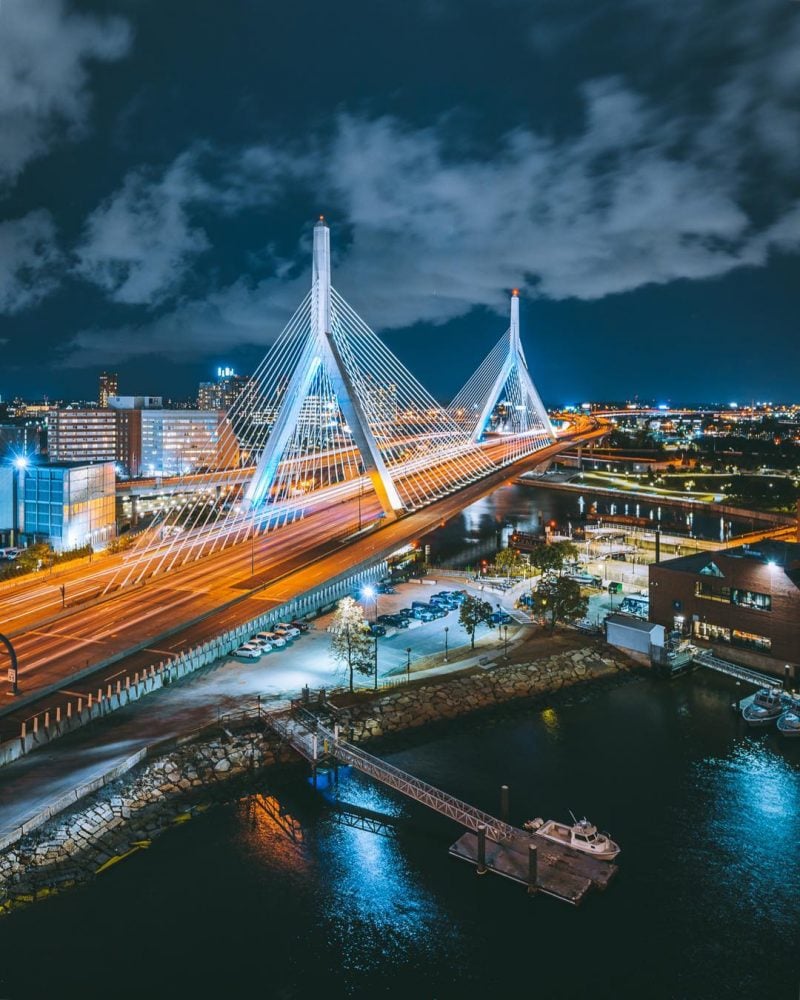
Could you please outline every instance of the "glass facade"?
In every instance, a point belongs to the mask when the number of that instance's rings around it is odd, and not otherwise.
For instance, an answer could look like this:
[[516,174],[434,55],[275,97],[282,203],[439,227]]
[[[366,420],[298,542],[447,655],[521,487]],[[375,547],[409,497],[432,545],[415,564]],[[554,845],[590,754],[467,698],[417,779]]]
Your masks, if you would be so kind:
[[38,540],[46,540],[58,551],[75,549],[90,544],[94,547],[102,547],[116,534],[115,513],[115,475],[113,462],[88,465],[57,465],[31,466],[23,472],[21,486],[21,501],[23,513],[22,533]]

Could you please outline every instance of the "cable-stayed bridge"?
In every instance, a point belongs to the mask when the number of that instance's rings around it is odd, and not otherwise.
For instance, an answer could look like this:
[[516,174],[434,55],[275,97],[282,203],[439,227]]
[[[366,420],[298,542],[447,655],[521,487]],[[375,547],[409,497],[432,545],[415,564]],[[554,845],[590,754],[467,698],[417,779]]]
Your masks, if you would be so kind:
[[213,468],[153,485],[175,491],[173,507],[136,536],[136,544],[124,553],[64,569],[56,582],[40,575],[0,594],[0,619],[17,647],[23,690],[54,689],[66,679],[138,656],[168,655],[305,594],[326,589],[329,581],[376,564],[499,486],[577,444],[602,437],[609,429],[592,417],[576,416],[556,433],[542,407],[521,346],[517,295],[512,295],[509,328],[450,406],[442,408],[330,284],[329,228],[321,220],[315,227],[312,287],[228,414]]
[[105,590],[122,588],[264,534],[311,513],[359,496],[377,500],[379,516],[386,522],[426,506],[554,444],[558,440],[530,374],[520,338],[518,292],[512,293],[509,328],[448,408],[440,405],[331,284],[330,230],[322,217],[314,227],[311,288],[231,409],[217,451],[218,465],[203,473],[174,478],[157,488],[190,497],[161,516],[145,531]]

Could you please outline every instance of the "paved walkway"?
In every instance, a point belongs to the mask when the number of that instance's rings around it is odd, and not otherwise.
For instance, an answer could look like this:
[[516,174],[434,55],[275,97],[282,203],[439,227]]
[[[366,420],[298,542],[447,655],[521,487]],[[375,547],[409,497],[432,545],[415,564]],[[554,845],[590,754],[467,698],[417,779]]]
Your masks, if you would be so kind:
[[[294,642],[292,649],[275,651],[254,662],[229,659],[210,666],[119,711],[0,769],[0,840],[69,791],[104,774],[146,746],[185,734],[216,721],[221,715],[254,703],[259,695],[265,707],[276,707],[299,694],[303,686],[334,688],[344,683],[341,667],[333,663],[328,654],[327,618],[320,618],[315,629]],[[407,663],[406,648],[413,645],[412,670],[416,676],[434,676],[467,668],[488,655],[492,661],[501,660],[504,651],[496,630],[482,630],[474,653],[468,649],[468,637],[457,621],[457,612],[448,617],[379,641],[380,676],[389,676]],[[379,596],[380,614],[431,594],[432,587],[402,586],[398,594]],[[528,630],[509,627],[509,652],[511,660],[521,656],[514,641]],[[449,627],[451,662],[444,664],[444,626]],[[435,589],[454,589],[464,584],[452,579],[443,579]],[[511,590],[501,599],[505,607],[514,606]],[[425,669],[420,671],[413,661],[424,656]],[[359,678],[359,686],[371,687],[371,678]]]

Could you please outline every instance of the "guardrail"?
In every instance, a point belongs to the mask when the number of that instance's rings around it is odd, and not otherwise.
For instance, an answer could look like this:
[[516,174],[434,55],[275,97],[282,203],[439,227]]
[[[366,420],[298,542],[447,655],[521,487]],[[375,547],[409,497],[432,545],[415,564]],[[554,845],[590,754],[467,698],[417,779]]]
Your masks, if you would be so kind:
[[384,563],[379,563],[378,568],[372,567],[362,569],[272,609],[245,623],[223,633],[216,638],[139,671],[121,672],[112,680],[106,679],[97,689],[82,696],[74,696],[37,712],[21,722],[19,736],[0,743],[0,766],[7,764],[54,740],[135,702],[141,698],[173,683],[231,653],[256,632],[269,629],[271,623],[285,618],[289,619],[310,613],[347,593],[354,583],[373,577]]

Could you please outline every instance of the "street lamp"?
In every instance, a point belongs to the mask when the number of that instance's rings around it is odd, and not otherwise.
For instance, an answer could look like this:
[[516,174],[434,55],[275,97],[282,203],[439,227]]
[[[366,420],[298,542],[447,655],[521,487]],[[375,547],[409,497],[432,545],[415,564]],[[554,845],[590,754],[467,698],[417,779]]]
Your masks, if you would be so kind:
[[406,647],[407,659],[407,683],[410,682],[410,661],[411,647]]
[[448,638],[449,626],[445,626],[444,631],[445,643],[445,647],[444,662],[447,663],[448,661]]
[[368,600],[374,600],[375,617],[374,648],[375,669],[374,676],[374,689],[378,690],[378,637],[377,628],[378,608],[377,604],[378,598],[377,590],[371,586],[365,586],[362,591],[362,596]]
[[504,659],[508,660],[508,626],[504,624]]

